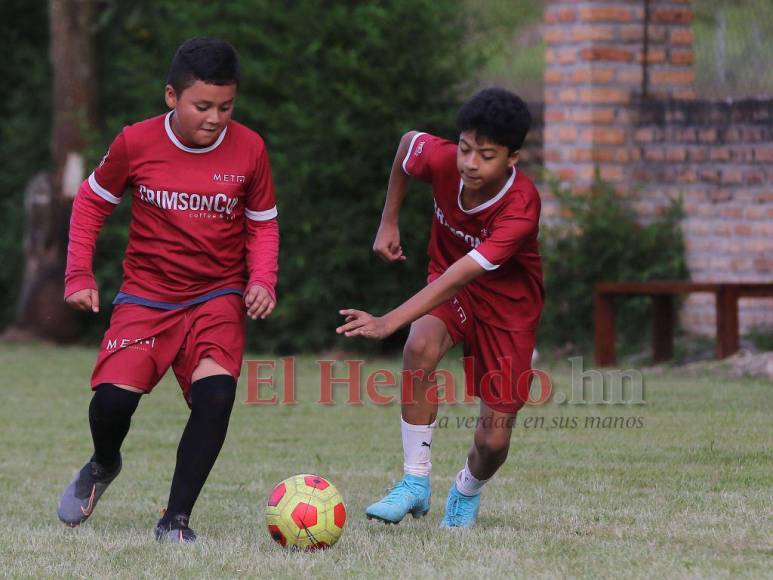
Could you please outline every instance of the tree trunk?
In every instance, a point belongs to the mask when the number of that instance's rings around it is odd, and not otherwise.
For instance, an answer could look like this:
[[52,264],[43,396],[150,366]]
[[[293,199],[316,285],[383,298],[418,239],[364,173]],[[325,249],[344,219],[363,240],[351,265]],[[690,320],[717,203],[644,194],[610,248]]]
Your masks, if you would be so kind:
[[96,124],[96,91],[93,40],[90,28],[93,18],[93,0],[49,0],[50,54],[53,76],[53,120],[52,153],[54,167],[51,174],[40,173],[30,181],[25,192],[24,272],[14,328],[9,334],[59,341],[70,341],[77,338],[78,327],[76,315],[64,303],[63,294],[69,219],[73,199],[85,174],[82,154],[86,144],[86,132]]

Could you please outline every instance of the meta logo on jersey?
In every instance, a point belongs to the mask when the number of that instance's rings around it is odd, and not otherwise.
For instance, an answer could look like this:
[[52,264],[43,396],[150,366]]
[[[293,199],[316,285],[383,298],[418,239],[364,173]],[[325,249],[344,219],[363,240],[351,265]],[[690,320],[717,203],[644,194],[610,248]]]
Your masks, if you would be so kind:
[[128,349],[146,351],[152,350],[155,346],[157,338],[153,336],[154,337],[130,338],[132,339],[126,338],[107,339],[106,350]]
[[481,239],[456,228],[449,224],[445,217],[444,213],[438,206],[436,201],[434,201],[435,212],[435,216],[439,223],[450,230],[453,234],[463,240],[474,249],[481,244]]
[[217,182],[232,183],[245,183],[245,175],[226,174],[214,173],[213,176],[213,181]]
[[165,210],[213,212],[225,216],[231,216],[239,201],[237,197],[232,198],[223,193],[212,195],[161,190],[155,190],[141,184],[138,189],[141,199],[146,202]]

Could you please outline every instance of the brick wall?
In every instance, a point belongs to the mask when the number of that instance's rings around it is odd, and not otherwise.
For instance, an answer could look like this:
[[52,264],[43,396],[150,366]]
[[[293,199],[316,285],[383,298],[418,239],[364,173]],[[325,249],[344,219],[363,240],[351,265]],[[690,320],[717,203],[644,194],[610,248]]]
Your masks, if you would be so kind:
[[[655,213],[669,197],[683,196],[687,217],[683,224],[691,276],[694,280],[747,281],[773,281],[773,123],[773,101],[712,102],[696,101],[693,87],[692,16],[691,0],[546,0],[544,22],[546,53],[543,153],[545,167],[580,191],[589,185],[597,168],[603,178],[614,183],[622,195],[631,195],[644,220]],[[683,324],[691,331],[710,334],[714,331],[713,297],[693,294],[681,312]],[[773,328],[773,300],[741,300],[741,330],[757,327]],[[545,214],[549,218],[556,209],[547,201]]]
[[[693,280],[773,282],[773,100],[748,100],[737,102],[677,101],[648,103],[639,110],[634,136],[639,161],[631,165],[631,176],[643,189],[636,199],[641,214],[652,215],[667,197],[682,196],[687,216],[683,224],[689,269]],[[689,298],[682,313],[682,321],[689,330],[710,334],[714,328],[713,296],[694,295]],[[742,300],[740,314],[742,328],[773,327],[773,300]]]

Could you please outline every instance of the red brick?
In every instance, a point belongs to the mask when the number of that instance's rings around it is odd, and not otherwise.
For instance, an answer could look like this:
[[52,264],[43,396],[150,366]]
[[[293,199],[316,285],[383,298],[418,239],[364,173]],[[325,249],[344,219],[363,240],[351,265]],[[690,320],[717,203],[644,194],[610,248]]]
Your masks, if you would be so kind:
[[634,57],[633,51],[629,50],[612,47],[591,47],[589,48],[585,48],[580,51],[580,58],[587,61],[604,61],[625,62],[629,62],[633,61]]
[[547,68],[544,73],[544,84],[560,84],[562,81],[562,75],[561,71],[554,68]]
[[688,85],[693,83],[695,79],[694,71],[690,70],[657,70],[650,72],[649,76],[651,83],[655,85]]
[[765,163],[769,162],[773,162],[773,147],[760,147],[755,150],[754,156],[756,161]]
[[614,70],[610,68],[595,68],[579,68],[573,71],[573,81],[578,84],[589,83],[609,83],[614,77]]
[[577,138],[577,128],[574,126],[561,126],[559,129],[559,140],[562,142],[574,142]]
[[675,49],[670,52],[670,62],[675,65],[692,65],[694,61],[694,54],[692,49],[688,49],[678,50]]
[[692,10],[688,9],[668,8],[661,8],[659,9],[655,9],[651,16],[651,21],[656,23],[671,24],[690,24],[693,16]]
[[626,103],[630,101],[631,95],[629,91],[615,88],[610,88],[595,87],[587,89],[580,89],[580,101],[587,103]]
[[722,182],[724,183],[739,184],[743,182],[743,175],[741,170],[731,167],[727,167],[722,170]]
[[623,168],[618,165],[604,165],[600,167],[600,174],[602,179],[608,181],[618,182],[623,180],[624,176]]
[[756,258],[753,262],[754,267],[756,270],[768,272],[773,270],[773,259],[769,258]]
[[550,108],[544,112],[544,121],[548,123],[562,122],[566,118],[563,110],[554,108]]
[[628,26],[619,28],[620,37],[623,41],[630,42],[638,42],[643,40],[644,34],[643,27],[640,25],[636,25],[634,26]]
[[575,49],[571,48],[570,49],[566,49],[558,51],[558,60],[559,64],[573,64],[576,60],[577,53]]
[[735,235],[748,236],[752,235],[753,230],[750,224],[740,223],[734,225],[734,231]]
[[543,31],[543,38],[546,43],[551,44],[555,44],[564,42],[566,38],[566,30],[562,28],[558,27],[548,26]]
[[700,131],[698,137],[701,142],[708,142],[712,143],[717,141],[717,130],[713,128],[709,129],[705,129]]
[[651,161],[662,161],[665,157],[665,153],[663,149],[657,148],[647,149],[645,152],[645,159]]
[[598,144],[617,145],[623,144],[625,140],[625,133],[624,129],[618,128],[595,128],[584,129],[580,131],[580,141]]
[[669,161],[676,161],[680,162],[686,160],[687,154],[686,150],[683,146],[678,148],[671,148],[667,150],[666,159]]
[[597,25],[595,26],[574,26],[572,32],[572,37],[575,42],[586,42],[611,41],[615,38],[615,32],[614,28],[610,26]]
[[768,211],[773,217],[773,208],[767,208],[756,206],[747,206],[744,210],[744,218],[751,220],[764,220],[768,215]]
[[568,181],[574,181],[576,175],[576,171],[571,168],[562,168],[558,170],[558,175],[561,180]]
[[766,183],[766,177],[764,172],[760,170],[750,170],[745,173],[743,180],[746,184],[751,186],[756,185],[761,185]]
[[613,7],[595,7],[581,8],[579,15],[581,21],[588,22],[629,22],[633,20],[635,15],[632,9],[625,7]]
[[711,149],[709,157],[711,161],[728,161],[731,159],[730,150],[726,147],[717,147]]
[[557,9],[549,8],[545,10],[545,15],[544,19],[546,23],[572,22],[575,20],[577,13],[575,9],[571,8],[559,8]]
[[641,63],[645,62],[645,55],[646,57],[646,62],[650,64],[658,64],[666,62],[666,51],[662,49],[654,48],[649,48],[646,54],[640,51],[637,55],[637,62]]
[[626,69],[618,70],[617,75],[617,79],[620,83],[637,85],[637,86],[641,85],[643,76],[643,71],[639,66],[634,69]]
[[556,62],[557,60],[557,55],[555,50],[551,48],[546,48],[545,53],[545,60],[546,64],[552,64]]
[[722,207],[719,211],[719,215],[724,218],[742,218],[742,209],[739,207]]
[[707,158],[706,150],[702,148],[690,148],[688,156],[689,160],[693,162],[704,162]]
[[573,103],[577,101],[577,90],[570,88],[566,88],[568,89],[563,89],[559,91],[558,98],[559,102],[564,103]]
[[572,120],[577,123],[588,124],[611,124],[615,119],[615,109],[609,108],[592,107],[592,108],[577,109],[572,114]]
[[654,139],[654,132],[652,128],[640,128],[635,131],[635,140],[638,142],[652,142]]
[[670,44],[677,44],[692,45],[694,40],[694,36],[692,30],[688,28],[678,28],[670,31]]

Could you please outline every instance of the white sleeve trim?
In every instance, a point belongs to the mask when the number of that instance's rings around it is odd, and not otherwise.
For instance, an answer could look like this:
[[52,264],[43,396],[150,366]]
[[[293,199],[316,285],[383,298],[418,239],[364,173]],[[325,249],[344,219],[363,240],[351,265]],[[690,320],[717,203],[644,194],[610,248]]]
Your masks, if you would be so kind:
[[427,135],[423,132],[417,132],[411,140],[408,151],[402,163],[403,170],[407,175],[411,175],[407,168],[407,163],[410,157],[413,150],[414,145],[418,137],[422,135]]
[[491,271],[496,269],[500,266],[491,263],[479,252],[475,248],[466,254],[473,259],[482,267],[487,271]]
[[266,221],[277,217],[278,213],[276,206],[272,208],[267,210],[260,211],[256,211],[250,210],[245,208],[245,214],[248,219],[255,221]]
[[105,200],[113,204],[117,205],[120,203],[121,199],[117,197],[104,188],[96,181],[93,171],[88,178],[89,185],[93,191],[95,193]]

